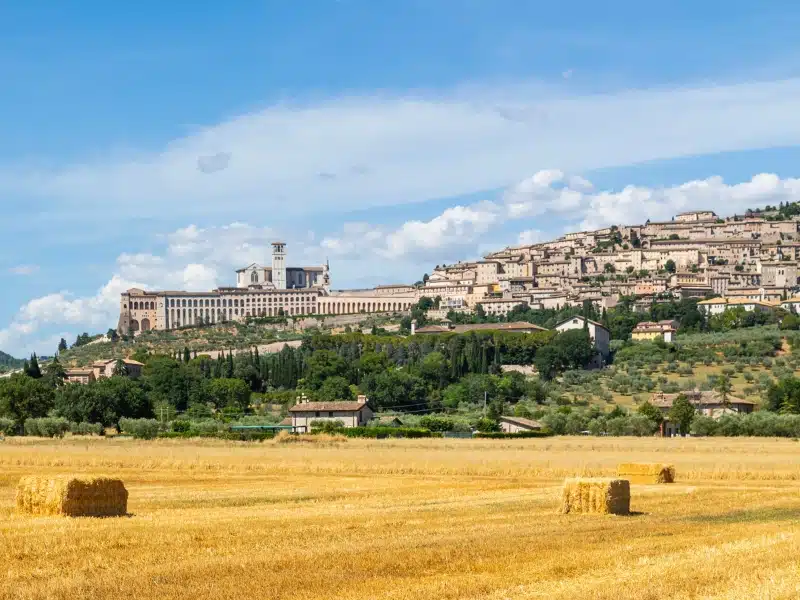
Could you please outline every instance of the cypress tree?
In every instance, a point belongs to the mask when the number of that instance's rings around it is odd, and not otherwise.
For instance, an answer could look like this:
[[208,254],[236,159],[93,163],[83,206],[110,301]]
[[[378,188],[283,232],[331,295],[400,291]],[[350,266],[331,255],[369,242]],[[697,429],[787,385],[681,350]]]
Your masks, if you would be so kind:
[[39,366],[37,357],[35,353],[33,353],[29,362],[25,370],[25,374],[32,378],[38,379],[42,377],[42,374]]

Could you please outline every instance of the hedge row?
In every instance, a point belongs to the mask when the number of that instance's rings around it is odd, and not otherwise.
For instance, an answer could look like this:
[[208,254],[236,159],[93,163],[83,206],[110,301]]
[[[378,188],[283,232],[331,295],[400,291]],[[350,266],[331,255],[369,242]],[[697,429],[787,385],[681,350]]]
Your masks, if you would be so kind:
[[343,428],[335,433],[354,438],[420,438],[441,437],[441,433],[434,433],[426,429],[407,428],[397,427],[357,427],[353,428]]
[[70,424],[67,419],[60,417],[45,417],[41,418],[29,418],[24,421],[24,431],[26,436],[55,437],[62,437],[66,432],[70,430]]
[[514,433],[496,432],[481,432],[475,433],[473,437],[477,438],[492,439],[504,439],[527,438],[540,438],[552,436],[553,434],[545,429],[540,431],[523,431]]

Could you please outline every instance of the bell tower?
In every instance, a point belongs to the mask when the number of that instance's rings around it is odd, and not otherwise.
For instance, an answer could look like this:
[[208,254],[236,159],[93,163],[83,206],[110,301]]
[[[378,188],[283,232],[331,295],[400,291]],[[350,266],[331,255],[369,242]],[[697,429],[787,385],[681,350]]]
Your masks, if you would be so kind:
[[276,289],[285,290],[287,285],[286,280],[286,257],[285,242],[273,242],[272,245],[273,250],[272,261],[272,280]]

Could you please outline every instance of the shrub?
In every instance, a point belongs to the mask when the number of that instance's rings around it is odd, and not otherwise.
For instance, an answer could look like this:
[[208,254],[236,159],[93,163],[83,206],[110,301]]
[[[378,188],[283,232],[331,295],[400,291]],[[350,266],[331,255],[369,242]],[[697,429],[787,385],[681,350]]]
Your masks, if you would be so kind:
[[15,421],[12,419],[0,417],[0,434],[11,435],[15,432]]
[[347,437],[356,438],[382,438],[386,437],[399,438],[425,438],[434,437],[434,435],[440,436],[441,434],[435,434],[426,429],[422,429],[395,427],[357,427],[353,428],[345,428],[339,431],[338,433]]
[[178,433],[188,433],[191,428],[191,422],[186,420],[176,420],[171,423],[171,431]]
[[432,431],[441,432],[452,431],[454,427],[454,423],[453,420],[446,417],[434,415],[426,415],[420,419],[419,423],[420,427]]
[[312,420],[310,424],[311,432],[315,434],[319,433],[334,434],[340,433],[344,428],[344,422],[340,420],[322,419],[320,420]]
[[190,426],[189,433],[194,436],[214,436],[223,432],[222,425],[217,421],[208,419],[210,420],[194,421],[190,421]]
[[70,423],[70,432],[74,435],[102,435],[104,430],[102,423],[90,423],[84,422],[78,423],[74,423]]
[[159,422],[154,419],[137,419],[121,418],[119,423],[121,431],[138,439],[154,439],[158,435],[160,428]]
[[41,418],[32,418],[26,419],[24,426],[25,434],[29,436],[54,437],[62,437],[70,429],[70,425],[68,421],[61,417],[45,417]]
[[514,433],[498,432],[479,432],[474,434],[474,438],[493,439],[503,439],[526,438],[539,438],[551,436],[553,434],[545,429],[538,431],[523,431]]
[[712,436],[716,434],[718,429],[717,422],[711,417],[703,415],[698,415],[692,420],[691,431],[692,435],[701,436]]

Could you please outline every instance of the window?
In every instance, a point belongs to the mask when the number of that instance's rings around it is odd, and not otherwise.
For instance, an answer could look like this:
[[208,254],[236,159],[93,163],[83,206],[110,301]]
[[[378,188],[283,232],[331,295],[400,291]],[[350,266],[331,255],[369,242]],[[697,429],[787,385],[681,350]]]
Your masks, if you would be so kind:
[[315,413],[315,417],[320,417],[320,412],[318,411],[316,412]]
[[328,412],[328,417],[331,418],[334,416],[334,413],[331,411]]

